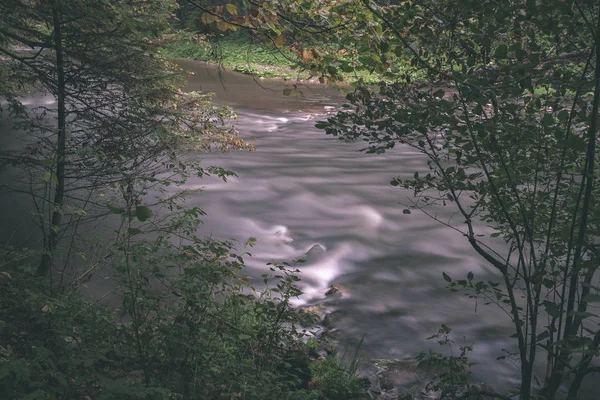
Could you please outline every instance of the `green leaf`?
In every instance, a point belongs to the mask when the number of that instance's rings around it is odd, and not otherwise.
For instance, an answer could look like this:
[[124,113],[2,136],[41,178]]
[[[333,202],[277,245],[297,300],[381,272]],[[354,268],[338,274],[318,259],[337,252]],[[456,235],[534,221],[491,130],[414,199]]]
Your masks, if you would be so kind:
[[411,211],[408,209],[404,209],[403,212],[403,214],[411,214]]
[[503,44],[498,47],[495,52],[495,57],[499,59],[501,59],[506,58],[508,51],[508,50],[507,46]]
[[583,301],[588,302],[586,303],[596,302],[600,302],[600,295],[596,294],[587,294],[587,295],[583,297]]
[[472,55],[467,58],[467,66],[470,67],[474,66],[476,61],[474,55]]
[[24,397],[23,396],[23,400],[30,400],[41,399],[46,398],[47,392],[40,389],[39,389],[35,391],[31,393],[30,393]]
[[113,206],[109,204],[107,204],[107,207],[112,213],[117,214],[121,214],[119,215],[125,214],[126,210],[122,208]]
[[593,317],[597,317],[597,315],[592,313],[588,312],[575,311],[568,314],[570,315],[583,318]]
[[553,124],[554,122],[554,118],[549,114],[545,114],[541,121],[542,125],[546,127],[547,127]]
[[128,228],[128,233],[131,237],[132,236],[142,233],[142,231],[140,229],[136,228]]
[[448,282],[452,282],[452,279],[444,272],[441,274],[443,275],[443,279]]
[[567,110],[563,110],[558,113],[557,117],[561,122],[565,122],[569,120],[568,119],[570,114]]
[[240,340],[247,340],[251,339],[251,336],[247,334],[239,334],[238,337]]
[[138,206],[136,207],[135,216],[142,222],[143,222],[150,218],[153,214],[150,208],[149,208],[145,206]]
[[550,337],[550,334],[547,329],[540,334],[537,337],[537,341],[541,341],[545,339]]
[[555,303],[548,301],[544,301],[543,304],[547,313],[552,317],[554,318],[558,318],[561,316],[561,312],[557,305]]

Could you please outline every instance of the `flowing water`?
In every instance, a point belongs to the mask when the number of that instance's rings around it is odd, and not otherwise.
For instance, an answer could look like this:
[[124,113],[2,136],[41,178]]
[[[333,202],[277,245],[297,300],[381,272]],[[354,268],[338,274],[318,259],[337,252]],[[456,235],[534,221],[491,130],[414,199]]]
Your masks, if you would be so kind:
[[[196,73],[189,80],[188,90],[200,90],[217,93],[216,101],[233,107],[239,117],[237,124],[241,137],[255,145],[257,151],[207,155],[204,162],[234,170],[239,175],[226,183],[198,179],[189,183],[189,189],[203,188],[205,192],[188,197],[187,205],[200,207],[207,212],[201,233],[223,238],[234,238],[242,242],[251,237],[258,239],[251,258],[245,260],[253,276],[268,272],[267,261],[307,258],[308,262],[301,264],[303,296],[299,302],[303,304],[328,303],[335,316],[337,336],[350,350],[365,335],[362,353],[366,358],[400,358],[414,356],[422,349],[440,350],[436,342],[425,340],[444,323],[452,328],[458,343],[475,343],[476,376],[497,387],[513,379],[517,371],[511,363],[495,361],[505,348],[513,351],[509,319],[503,312],[494,306],[484,306],[445,288],[442,271],[462,280],[470,270],[480,280],[497,279],[495,272],[469,246],[465,238],[419,212],[403,214],[411,193],[388,184],[394,176],[411,177],[415,170],[425,171],[427,166],[423,157],[409,148],[398,147],[382,155],[369,155],[358,151],[365,146],[360,143],[345,143],[315,128],[315,121],[325,117],[326,110],[343,102],[343,96],[336,91],[322,87],[299,87],[304,96],[283,96],[283,89],[292,85],[281,81],[255,81],[245,76],[227,73],[221,81],[215,69],[193,61],[179,61],[182,68]],[[331,285],[340,286],[344,295],[332,302],[324,294]],[[448,219],[454,208],[433,210]]]
[[[242,138],[257,146],[255,152],[214,153],[203,156],[205,165],[217,165],[234,171],[239,175],[225,183],[216,179],[191,179],[185,189],[204,189],[187,196],[186,205],[200,207],[207,213],[199,234],[244,242],[249,238],[257,238],[250,258],[246,258],[247,274],[258,278],[268,271],[267,262],[306,258],[307,262],[300,265],[304,295],[297,301],[299,305],[326,304],[335,317],[336,338],[351,352],[363,335],[362,359],[414,357],[421,350],[441,350],[435,341],[427,340],[443,324],[451,326],[457,344],[474,344],[473,360],[479,362],[474,377],[502,390],[515,383],[519,372],[509,361],[496,361],[504,349],[515,351],[510,319],[497,307],[478,304],[459,293],[448,292],[441,272],[462,280],[471,271],[477,280],[498,280],[498,274],[471,249],[464,237],[419,212],[402,213],[410,201],[410,192],[392,187],[389,183],[394,176],[410,177],[416,171],[427,171],[424,157],[408,148],[399,146],[382,155],[370,155],[360,152],[363,144],[342,142],[315,128],[315,121],[326,116],[326,111],[344,102],[342,94],[322,86],[299,86],[303,96],[283,96],[283,90],[293,84],[281,81],[256,80],[239,74],[225,73],[221,79],[215,68],[199,62],[180,60],[181,67],[192,72],[187,89],[216,93],[215,101],[232,107],[239,117],[236,124]],[[31,206],[28,202],[2,196],[0,203],[4,210]],[[451,205],[432,210],[441,218],[452,218],[454,210]],[[2,226],[16,226],[16,212],[2,214]],[[53,100],[47,96],[30,96],[30,107]],[[326,297],[325,292],[333,285],[340,287],[342,296]]]

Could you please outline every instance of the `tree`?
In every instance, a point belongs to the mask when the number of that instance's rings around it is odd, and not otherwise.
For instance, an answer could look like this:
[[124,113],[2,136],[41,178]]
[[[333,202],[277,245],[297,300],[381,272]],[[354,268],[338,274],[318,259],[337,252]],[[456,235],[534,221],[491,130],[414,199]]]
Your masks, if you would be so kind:
[[[183,178],[190,173],[204,173],[197,163],[188,163],[188,169],[179,156],[182,150],[191,148],[205,150],[215,145],[224,150],[245,145],[235,137],[236,132],[227,122],[232,115],[228,110],[211,106],[209,96],[196,93],[185,94],[179,90],[184,78],[176,67],[160,56],[159,50],[176,6],[175,1],[159,0],[140,2],[125,0],[116,2],[71,0],[55,0],[47,2],[12,0],[0,4],[0,52],[7,59],[1,69],[16,82],[3,92],[9,101],[13,120],[20,121],[18,126],[33,136],[35,141],[22,153],[4,152],[2,158],[5,164],[27,166],[30,190],[21,185],[12,186],[12,190],[31,191],[37,208],[37,216],[43,239],[45,252],[38,269],[39,275],[47,275],[53,266],[63,273],[73,251],[69,251],[61,263],[54,263],[60,239],[78,227],[85,218],[97,216],[98,212],[88,213],[90,208],[105,210],[111,196],[100,197],[99,190],[117,189],[116,193],[146,190],[147,186],[159,184],[165,176]],[[56,104],[28,110],[19,103],[17,92],[26,83],[52,94],[56,99]]]
[[[539,397],[555,399],[564,383],[568,386],[567,397],[575,400],[584,377],[599,370],[594,361],[599,354],[600,336],[597,317],[590,309],[600,298],[595,278],[598,267],[599,219],[597,173],[598,112],[600,100],[600,4],[589,0],[566,2],[557,0],[521,1],[451,1],[429,0],[398,2],[350,1],[270,1],[259,3],[251,1],[253,18],[246,24],[272,38],[318,36],[327,44],[314,47],[305,61],[305,69],[332,82],[344,79],[341,73],[367,69],[381,74],[381,82],[376,89],[359,84],[347,97],[348,104],[317,126],[340,139],[367,142],[366,152],[382,153],[399,144],[413,148],[425,155],[430,172],[423,174],[415,173],[413,179],[392,179],[391,184],[411,191],[410,207],[427,213],[430,205],[453,207],[460,218],[441,222],[465,237],[475,252],[497,269],[501,282],[478,282],[472,273],[462,280],[443,275],[451,288],[502,307],[514,325],[521,379],[517,392],[519,399]],[[544,365],[543,377],[536,373],[536,365]],[[486,229],[495,229],[489,239]]]
[[[232,173],[219,168],[202,166],[195,160],[204,150],[252,148],[238,138],[229,121],[234,115],[227,109],[211,105],[209,95],[181,92],[182,74],[159,55],[173,4],[168,1],[7,0],[0,5],[0,76],[11,80],[0,82],[0,92],[8,101],[9,118],[32,138],[24,151],[1,151],[2,165],[13,175],[18,168],[28,180],[14,183],[9,189],[32,195],[44,240],[44,254],[36,274],[31,272],[29,262],[36,252],[0,245],[0,391],[2,398],[102,398],[106,399],[237,398],[285,399],[318,398],[331,394],[347,398],[357,394],[359,381],[332,354],[314,368],[308,366],[309,353],[318,347],[314,338],[307,344],[315,316],[292,306],[291,299],[300,295],[297,272],[291,264],[271,265],[272,274],[263,274],[265,289],[257,292],[240,272],[244,259],[233,252],[234,243],[196,236],[203,210],[183,207],[176,196],[165,198],[160,191],[164,186],[182,183],[189,174],[216,174],[225,180]],[[81,239],[80,223],[103,214],[113,214],[119,223],[116,234],[103,238],[109,242],[114,289],[90,301],[83,299],[79,283],[98,266],[89,261],[83,274],[68,270],[74,241]],[[18,100],[26,87],[48,92],[57,102],[31,110]],[[98,304],[115,291],[122,298],[120,316]],[[148,204],[150,190],[159,192],[157,204]],[[308,389],[311,374],[317,387]],[[154,218],[157,210],[167,216]]]

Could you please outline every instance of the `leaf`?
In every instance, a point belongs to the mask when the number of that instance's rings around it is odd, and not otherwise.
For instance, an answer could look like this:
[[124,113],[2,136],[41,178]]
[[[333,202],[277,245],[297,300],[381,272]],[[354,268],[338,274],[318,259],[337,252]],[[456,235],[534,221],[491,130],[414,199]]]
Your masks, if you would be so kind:
[[557,318],[561,316],[561,312],[557,305],[555,303],[548,301],[544,301],[543,304],[547,313],[553,318]]
[[506,58],[508,51],[508,50],[507,46],[503,44],[498,47],[495,52],[495,57],[499,59]]
[[274,39],[274,43],[276,47],[280,47],[284,45],[286,40],[285,41],[285,37],[283,35],[279,35]]
[[206,12],[202,14],[201,19],[202,22],[207,25],[213,23],[215,20],[214,16]]
[[583,301],[588,302],[586,303],[595,302],[600,302],[600,295],[596,294],[587,294],[587,295],[583,297]]
[[240,340],[247,340],[251,339],[251,336],[247,334],[239,334],[238,337]]
[[541,341],[545,339],[550,337],[550,334],[548,330],[546,330],[537,336],[537,341]]
[[113,206],[109,204],[107,204],[107,208],[113,213],[116,214],[120,214],[120,215],[125,213],[126,212],[125,209]]
[[128,233],[131,237],[132,236],[142,233],[142,231],[140,229],[136,228],[128,228]]
[[232,15],[236,16],[238,14],[238,10],[236,6],[233,4],[226,4],[225,7],[228,12]]
[[566,122],[568,119],[570,114],[569,113],[567,110],[563,110],[558,113],[557,118],[562,122]]
[[521,60],[528,55],[526,51],[522,49],[519,49],[515,51],[516,57],[520,60]]
[[575,311],[568,314],[570,315],[583,318],[593,317],[597,317],[597,315],[592,313],[588,312]]
[[222,32],[227,32],[225,31],[229,30],[232,25],[222,20],[218,20],[216,23],[216,26],[218,30]]
[[473,272],[469,272],[467,276],[468,281],[472,281],[474,277],[474,276]]
[[0,278],[10,280],[12,279],[12,275],[11,277],[10,273],[4,271],[0,271]]
[[411,214],[411,211],[408,209],[404,209],[403,212],[403,214]]
[[301,58],[305,60],[308,60],[313,58],[312,52],[310,50],[306,49],[302,49],[301,52]]
[[547,127],[553,124],[554,122],[554,118],[549,114],[545,114],[541,121],[542,125],[546,127]]
[[145,206],[137,206],[136,208],[135,215],[138,219],[139,221],[143,222],[150,218],[153,214],[150,208],[149,208]]
[[452,279],[444,272],[441,274],[443,275],[443,279],[448,282],[452,282]]
[[285,88],[283,91],[283,95],[288,96],[290,96],[292,92],[292,89],[290,88]]
[[23,400],[29,400],[42,399],[47,398],[48,393],[46,391],[39,389],[35,391],[31,393],[30,393],[24,397],[23,396]]

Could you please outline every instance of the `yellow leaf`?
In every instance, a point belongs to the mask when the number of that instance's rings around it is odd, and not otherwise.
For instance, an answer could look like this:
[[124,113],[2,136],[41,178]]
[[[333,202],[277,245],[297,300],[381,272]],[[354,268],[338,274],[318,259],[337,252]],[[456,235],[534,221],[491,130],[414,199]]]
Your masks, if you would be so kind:
[[217,29],[220,31],[224,32],[228,30],[230,26],[231,25],[226,22],[221,20],[218,20],[216,24]]
[[284,45],[285,43],[285,37],[282,35],[280,35],[275,38],[274,43],[277,47],[280,47]]
[[238,14],[238,10],[236,6],[232,4],[228,4],[225,6],[227,11],[232,15],[234,15],[234,16]]
[[214,16],[210,14],[205,12],[206,13],[203,13],[201,17],[201,21],[205,24],[211,24],[215,20]]

